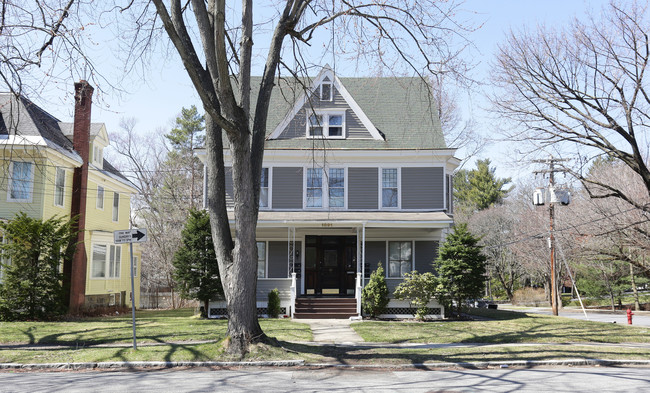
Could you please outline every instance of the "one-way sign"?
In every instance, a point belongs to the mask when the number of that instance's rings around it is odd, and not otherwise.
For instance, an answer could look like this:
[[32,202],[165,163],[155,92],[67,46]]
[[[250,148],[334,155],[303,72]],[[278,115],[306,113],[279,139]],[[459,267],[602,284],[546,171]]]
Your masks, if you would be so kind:
[[130,229],[128,230],[122,230],[114,231],[114,244],[128,243],[132,243],[147,242],[147,229]]

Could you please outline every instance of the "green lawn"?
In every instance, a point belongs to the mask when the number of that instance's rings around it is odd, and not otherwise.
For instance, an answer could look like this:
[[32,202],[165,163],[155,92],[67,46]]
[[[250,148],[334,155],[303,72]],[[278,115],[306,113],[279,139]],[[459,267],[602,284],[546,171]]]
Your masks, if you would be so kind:
[[412,322],[367,321],[353,324],[353,328],[365,341],[372,342],[407,343],[557,343],[586,342],[619,343],[633,342],[640,343],[650,343],[650,328],[625,326],[616,324],[575,320],[565,318],[496,310],[476,309],[471,311],[482,317],[490,318],[490,320],[457,321]]
[[[0,322],[0,343],[18,343],[72,345],[77,346],[116,343],[132,343],[131,314],[112,317],[90,318],[69,322]],[[136,313],[136,336],[139,343],[199,341],[210,340],[220,341],[226,337],[227,320],[203,319],[194,316],[191,309],[176,310],[154,311],[143,310]],[[270,336],[280,340],[309,341],[312,336],[308,325],[293,322],[289,320],[260,319],[260,323],[265,332]]]
[[[474,321],[402,322],[366,321],[352,324],[353,328],[367,341],[402,343],[458,343],[451,346],[391,348],[362,348],[304,344],[313,338],[308,325],[288,320],[261,319],[260,323],[265,332],[278,340],[279,346],[255,345],[244,361],[299,359],[314,363],[335,362],[346,364],[415,364],[431,362],[455,362],[592,358],[609,359],[650,359],[650,351],[647,346],[630,344],[621,346],[594,343],[650,343],[650,329],[496,310],[477,310],[480,316],[492,319]],[[128,361],[223,361],[236,360],[224,353],[221,341],[225,338],[226,320],[206,320],[195,317],[191,310],[170,310],[166,311],[137,311],[137,324],[138,350],[132,350],[130,315],[87,319],[71,322],[0,322],[0,363],[34,363]],[[18,347],[17,344],[40,344],[28,347]],[[484,343],[485,345],[469,345],[465,343]],[[160,345],[148,346],[144,343],[156,343]],[[508,343],[529,343],[516,346]]]

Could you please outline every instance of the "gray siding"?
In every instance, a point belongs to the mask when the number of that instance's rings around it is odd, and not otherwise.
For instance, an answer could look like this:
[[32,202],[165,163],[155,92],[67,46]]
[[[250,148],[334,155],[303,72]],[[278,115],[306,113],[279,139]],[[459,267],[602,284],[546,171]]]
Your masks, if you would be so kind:
[[430,272],[434,273],[432,262],[437,258],[438,254],[438,241],[415,241],[415,270],[421,273]]
[[378,209],[378,168],[351,168],[348,169],[348,210],[363,209]]
[[402,168],[401,173],[401,183],[402,209],[444,209],[444,187],[443,168],[439,167],[418,167],[412,168]]
[[233,188],[232,167],[225,167],[225,178],[226,200],[226,206],[230,209],[234,208],[234,193]]
[[277,209],[302,209],[303,205],[303,169],[300,167],[274,167],[272,177],[272,208]]
[[334,92],[333,101],[321,101],[315,97],[304,105],[277,139],[306,138],[306,124],[307,114],[314,110],[322,109],[345,110],[345,117],[347,137],[352,139],[357,138],[371,138],[371,135],[361,122],[357,115],[350,109],[348,104],[344,99],[335,87]]
[[267,270],[269,278],[288,278],[287,251],[287,242],[271,241],[268,244],[268,268]]
[[377,269],[378,264],[380,261],[385,271],[386,265],[386,243],[383,241],[369,241],[364,245],[366,245],[365,252],[365,276],[369,277],[371,272]]
[[256,301],[268,301],[268,293],[272,290],[276,288],[279,290],[281,299],[289,299],[290,295],[291,279],[258,279],[256,291]]

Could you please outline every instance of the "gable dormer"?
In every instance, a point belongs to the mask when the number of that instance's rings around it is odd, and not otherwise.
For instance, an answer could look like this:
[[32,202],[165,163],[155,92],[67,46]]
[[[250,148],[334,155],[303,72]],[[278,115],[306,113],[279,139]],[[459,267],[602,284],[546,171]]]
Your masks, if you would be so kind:
[[325,66],[307,89],[299,96],[285,116],[268,138],[269,140],[278,139],[366,139],[385,140],[381,134],[347,90],[341,81],[328,66]]
[[95,166],[100,169],[104,169],[103,166],[104,149],[110,144],[105,125],[102,123],[91,123],[90,138],[90,162]]

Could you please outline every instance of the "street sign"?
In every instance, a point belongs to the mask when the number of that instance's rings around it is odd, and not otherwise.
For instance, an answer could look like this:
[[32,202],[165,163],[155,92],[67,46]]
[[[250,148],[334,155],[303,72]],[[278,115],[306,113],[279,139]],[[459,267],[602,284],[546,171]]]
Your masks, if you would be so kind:
[[114,244],[131,243],[137,243],[144,242],[148,241],[147,234],[147,229],[131,229],[127,230],[122,230],[114,231]]

